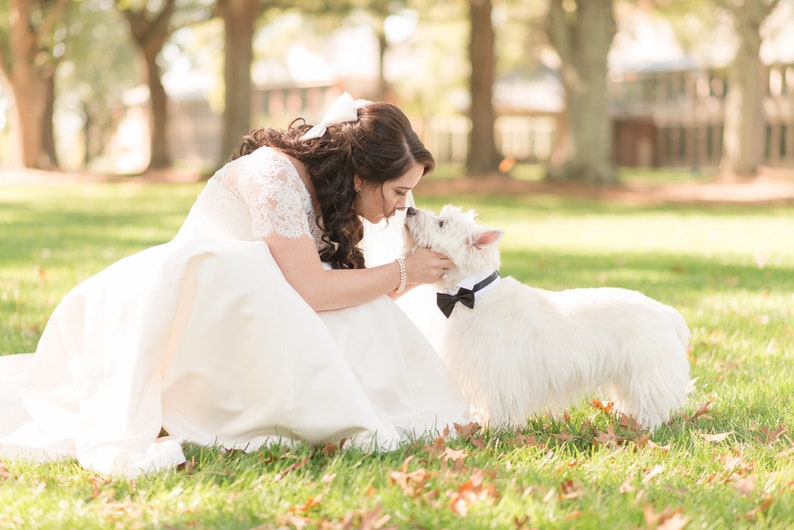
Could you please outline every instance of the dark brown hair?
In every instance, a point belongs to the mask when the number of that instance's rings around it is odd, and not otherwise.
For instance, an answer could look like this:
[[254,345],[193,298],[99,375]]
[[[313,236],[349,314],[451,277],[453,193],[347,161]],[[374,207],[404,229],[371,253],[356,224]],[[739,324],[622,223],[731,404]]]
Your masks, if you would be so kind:
[[378,186],[404,175],[416,162],[424,167],[423,175],[433,170],[435,163],[431,154],[421,142],[404,113],[393,104],[379,102],[368,104],[358,109],[358,120],[354,122],[330,123],[323,137],[301,141],[301,136],[311,127],[300,117],[284,131],[268,128],[257,129],[245,136],[233,159],[250,153],[262,146],[271,146],[301,161],[306,167],[322,211],[317,213],[324,234],[320,258],[336,268],[364,268],[364,256],[358,245],[363,237],[363,225],[353,205],[356,194],[354,187],[354,174],[358,175],[366,183]]

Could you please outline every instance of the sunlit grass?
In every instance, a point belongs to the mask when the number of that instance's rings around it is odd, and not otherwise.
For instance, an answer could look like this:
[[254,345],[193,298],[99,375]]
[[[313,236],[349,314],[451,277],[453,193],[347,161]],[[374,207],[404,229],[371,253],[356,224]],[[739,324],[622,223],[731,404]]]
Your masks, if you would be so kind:
[[[794,207],[639,207],[551,196],[509,197],[417,197],[420,206],[436,209],[449,202],[479,210],[482,223],[505,229],[502,272],[544,289],[612,285],[640,290],[681,310],[692,331],[692,375],[698,382],[682,415],[652,434],[636,432],[585,401],[572,408],[567,418],[532,418],[520,432],[463,432],[456,438],[418,441],[392,453],[367,455],[351,450],[275,447],[248,454],[186,446],[187,466],[131,480],[95,476],[70,461],[39,465],[10,461],[0,462],[0,528],[356,528],[360,526],[410,528],[654,528],[666,523],[669,528],[791,528],[794,524],[794,376]],[[114,184],[52,187],[0,187],[0,354],[33,351],[44,324],[57,301],[76,283],[123,256],[173,237],[200,188],[199,184],[143,186]]]

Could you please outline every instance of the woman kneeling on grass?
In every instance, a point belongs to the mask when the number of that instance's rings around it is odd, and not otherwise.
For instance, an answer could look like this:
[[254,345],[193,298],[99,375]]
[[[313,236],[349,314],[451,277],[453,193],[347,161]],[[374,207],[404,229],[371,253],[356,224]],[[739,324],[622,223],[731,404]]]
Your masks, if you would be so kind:
[[207,182],[174,240],[123,259],[74,288],[54,310],[35,353],[0,357],[0,455],[45,458],[76,456],[84,468],[128,475],[169,467],[184,462],[181,441],[254,450],[266,443],[304,442],[321,445],[348,438],[364,449],[389,449],[410,437],[437,432],[447,424],[467,421],[468,407],[427,339],[392,299],[416,285],[436,282],[450,262],[429,250],[367,268],[362,241],[366,225],[389,219],[395,226],[411,190],[435,164],[403,113],[392,104],[355,101],[346,93],[334,102],[325,118],[313,128],[297,120],[285,132],[262,128],[245,137],[236,155]]

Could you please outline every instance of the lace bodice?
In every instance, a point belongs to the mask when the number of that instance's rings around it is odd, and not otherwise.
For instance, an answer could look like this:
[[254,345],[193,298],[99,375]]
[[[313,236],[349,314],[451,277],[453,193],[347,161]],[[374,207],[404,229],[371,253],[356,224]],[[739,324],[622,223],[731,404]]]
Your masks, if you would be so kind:
[[322,232],[317,225],[311,197],[294,166],[288,158],[269,147],[262,147],[251,153],[228,163],[215,173],[197,199],[180,232],[182,236],[205,237],[220,237],[251,240],[258,240],[274,234],[287,238],[312,237],[319,249]]

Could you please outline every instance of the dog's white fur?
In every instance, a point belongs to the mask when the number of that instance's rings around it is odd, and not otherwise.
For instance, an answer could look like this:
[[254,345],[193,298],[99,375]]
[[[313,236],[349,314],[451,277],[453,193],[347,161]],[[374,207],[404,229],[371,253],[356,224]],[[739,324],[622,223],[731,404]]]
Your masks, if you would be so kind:
[[[511,277],[504,277],[477,294],[473,310],[457,303],[448,321],[440,352],[463,392],[471,401],[473,412],[483,423],[495,427],[525,424],[527,417],[544,412],[555,413],[598,390],[607,392],[617,410],[632,417],[642,426],[653,429],[669,419],[672,413],[681,407],[690,388],[688,356],[689,330],[682,316],[674,309],[635,291],[617,288],[596,288],[549,291],[524,285]],[[446,205],[437,217],[429,211],[413,208],[407,212],[405,227],[407,252],[425,246],[449,257],[454,265],[436,285],[438,291],[455,293],[461,280],[470,285],[500,268],[499,242],[503,232],[478,226],[475,213]]]

